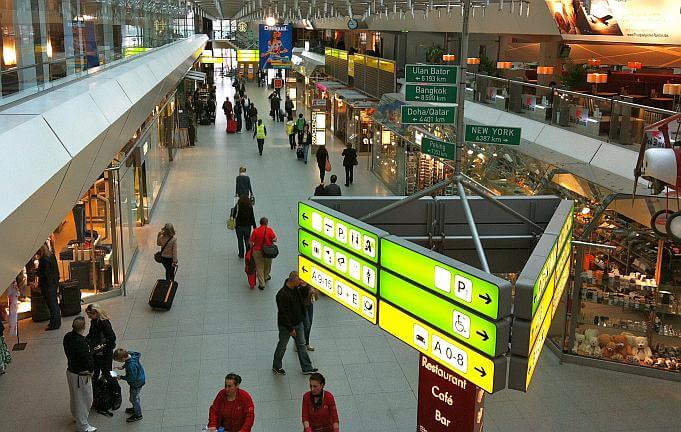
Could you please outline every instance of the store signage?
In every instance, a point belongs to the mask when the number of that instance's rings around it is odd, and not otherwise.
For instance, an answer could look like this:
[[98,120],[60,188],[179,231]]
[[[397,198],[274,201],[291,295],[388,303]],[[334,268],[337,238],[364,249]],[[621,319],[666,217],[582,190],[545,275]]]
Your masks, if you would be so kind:
[[436,361],[420,353],[419,367],[417,426],[417,432],[479,432],[483,431],[484,391]]
[[421,83],[444,84],[458,84],[459,66],[433,65],[408,64],[405,68],[405,79],[407,83]]
[[441,362],[468,381],[490,393],[503,389],[506,381],[506,357],[490,358],[463,344],[404,312],[387,302],[379,300],[379,327],[424,354]]
[[421,141],[421,151],[426,154],[437,157],[451,160],[455,160],[456,156],[456,149],[455,144],[450,143],[426,137],[423,137]]
[[299,226],[333,244],[340,246],[372,263],[378,263],[378,256],[379,238],[386,233],[358,220],[310,201],[305,202],[299,202],[298,209],[298,216]]
[[284,81],[280,78],[275,78],[273,81],[273,85],[275,89],[279,89],[283,88]]
[[520,145],[521,139],[521,128],[479,125],[465,125],[465,138],[466,142],[492,144],[515,145]]
[[394,274],[384,268],[380,273],[380,299],[388,302],[420,320],[438,329],[447,335],[467,344],[488,355],[494,357],[506,353],[508,349],[508,339],[510,326],[508,320],[492,321],[454,303]]
[[312,108],[326,108],[327,103],[326,99],[313,99],[312,102]]
[[453,124],[455,121],[456,111],[456,107],[450,106],[429,106],[401,105],[401,120],[402,124]]
[[248,31],[248,23],[246,22],[241,21],[237,23],[237,31],[241,33],[244,33]]
[[425,288],[458,304],[474,311],[493,320],[498,320],[511,314],[511,284],[506,280],[479,270],[473,267],[394,236],[389,236],[381,239],[381,250],[380,263],[381,267],[392,271],[409,280],[414,281]]
[[354,284],[319,265],[314,263],[303,256],[298,256],[298,272],[301,279],[342,305],[373,324],[377,324],[377,318],[378,312],[377,307],[376,297]]
[[314,235],[300,228],[298,235],[298,252],[307,258],[343,276],[374,294],[377,292],[378,280],[378,274],[377,267],[356,255],[325,240],[319,236]]
[[242,63],[254,63],[259,61],[259,50],[237,50],[237,62]]
[[406,84],[406,101],[442,103],[456,103],[457,95],[457,86],[453,85],[436,85],[414,84]]

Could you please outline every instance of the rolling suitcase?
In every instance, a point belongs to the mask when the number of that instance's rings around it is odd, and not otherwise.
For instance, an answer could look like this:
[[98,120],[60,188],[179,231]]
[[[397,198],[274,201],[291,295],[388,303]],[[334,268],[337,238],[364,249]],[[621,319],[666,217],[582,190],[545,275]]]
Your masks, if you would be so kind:
[[41,322],[46,321],[50,319],[50,313],[44,298],[39,294],[31,293],[31,315],[32,321],[37,322]]
[[303,160],[304,158],[304,150],[302,146],[298,146],[296,150],[296,155],[298,160]]
[[237,129],[237,124],[236,120],[232,119],[229,119],[227,122],[227,130],[226,128],[227,133],[236,133]]
[[[149,306],[155,309],[170,310],[177,290],[178,285],[174,278],[172,280],[158,279],[155,284],[150,295],[149,302]],[[177,266],[175,269],[175,275],[177,271]]]
[[70,280],[59,283],[60,295],[60,307],[62,316],[73,316],[81,313],[81,293],[78,281]]

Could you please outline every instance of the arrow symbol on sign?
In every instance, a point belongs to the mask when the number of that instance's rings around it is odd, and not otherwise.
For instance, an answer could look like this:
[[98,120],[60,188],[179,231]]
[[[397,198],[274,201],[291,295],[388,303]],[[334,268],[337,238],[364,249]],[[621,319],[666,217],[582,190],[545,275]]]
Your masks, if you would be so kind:
[[480,336],[481,336],[483,341],[487,341],[489,338],[488,334],[487,334],[486,330],[481,331],[483,332],[477,331],[475,332]]
[[308,217],[305,212],[304,214],[303,212],[302,216],[303,220],[308,220]]
[[302,266],[302,269],[304,273],[307,273],[308,271],[306,267],[304,266]]
[[481,377],[485,377],[487,374],[484,368],[482,367],[478,368],[478,367],[473,368],[479,373]]
[[485,304],[489,304],[493,301],[488,293],[487,294],[486,292],[484,296],[479,294],[479,297],[485,301]]
[[307,247],[308,245],[307,241],[305,240],[302,241],[303,246]]

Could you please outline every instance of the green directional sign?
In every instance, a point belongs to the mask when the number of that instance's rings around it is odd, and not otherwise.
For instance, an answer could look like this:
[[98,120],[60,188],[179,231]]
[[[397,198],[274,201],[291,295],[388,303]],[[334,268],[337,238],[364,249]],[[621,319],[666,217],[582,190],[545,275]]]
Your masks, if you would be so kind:
[[455,144],[450,143],[426,137],[423,137],[421,141],[421,152],[437,157],[451,160],[455,160],[456,156],[456,149]]
[[311,260],[316,262],[329,269],[344,276],[348,280],[352,282],[374,294],[377,292],[378,280],[378,271],[376,266],[354,254],[350,253],[345,249],[325,240],[319,236],[314,235],[300,228],[298,235],[298,250],[300,254]]
[[511,309],[511,285],[508,281],[484,272],[466,264],[439,254],[395,236],[389,236],[381,239],[381,257],[380,261],[381,269],[388,269],[407,279],[415,281],[427,289],[494,320],[509,316]]
[[401,120],[402,124],[452,124],[455,122],[456,114],[456,107],[450,106],[429,106],[401,105]]
[[438,85],[416,84],[406,84],[406,101],[424,102],[443,103],[457,103],[457,86],[451,85]]
[[410,64],[405,66],[405,81],[408,83],[422,83],[445,84],[458,84],[459,66],[438,65],[426,65]]
[[378,241],[380,236],[387,233],[351,217],[335,211],[312,201],[298,202],[298,218],[299,226],[331,243],[344,248],[371,262],[378,263]]
[[466,142],[491,144],[514,145],[520,145],[521,139],[521,128],[511,127],[476,125],[465,125],[465,138]]
[[461,341],[490,356],[494,357],[505,353],[508,349],[509,322],[505,320],[494,322],[462,307],[419,286],[403,279],[384,269],[380,274],[380,299],[388,302],[405,311],[419,320],[439,329],[449,336]]

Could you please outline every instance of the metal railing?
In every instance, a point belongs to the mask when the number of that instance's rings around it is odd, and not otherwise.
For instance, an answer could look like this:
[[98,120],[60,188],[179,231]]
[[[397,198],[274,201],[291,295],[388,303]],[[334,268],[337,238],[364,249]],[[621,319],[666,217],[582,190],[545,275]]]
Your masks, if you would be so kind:
[[488,105],[504,111],[520,115],[537,121],[556,126],[599,140],[637,148],[645,141],[644,133],[645,127],[676,114],[674,111],[644,105],[624,100],[627,95],[608,97],[594,96],[589,94],[514,80],[473,73],[467,73],[466,99]]

